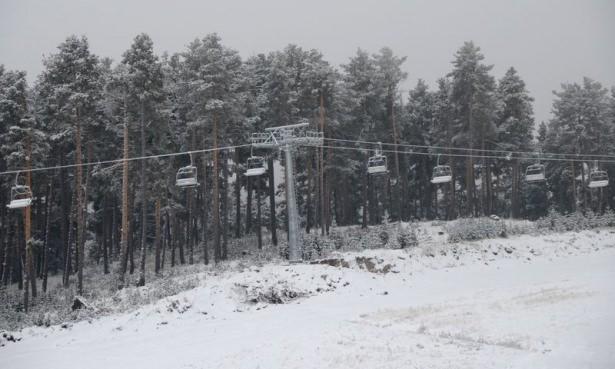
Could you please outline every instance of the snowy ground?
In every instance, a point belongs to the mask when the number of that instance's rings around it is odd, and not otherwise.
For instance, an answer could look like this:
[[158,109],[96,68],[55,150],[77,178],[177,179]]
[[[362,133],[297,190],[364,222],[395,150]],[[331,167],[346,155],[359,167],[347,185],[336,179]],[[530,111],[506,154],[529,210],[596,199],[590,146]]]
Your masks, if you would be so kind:
[[6,342],[0,349],[0,368],[148,368],[549,368],[615,368],[615,233],[612,229],[542,236],[527,236],[458,244],[446,244],[433,233],[414,250],[375,250],[342,255],[327,262],[334,265],[270,265],[232,268],[221,275],[205,277],[201,286],[130,313],[77,323],[67,327],[29,328],[17,333],[20,343]]

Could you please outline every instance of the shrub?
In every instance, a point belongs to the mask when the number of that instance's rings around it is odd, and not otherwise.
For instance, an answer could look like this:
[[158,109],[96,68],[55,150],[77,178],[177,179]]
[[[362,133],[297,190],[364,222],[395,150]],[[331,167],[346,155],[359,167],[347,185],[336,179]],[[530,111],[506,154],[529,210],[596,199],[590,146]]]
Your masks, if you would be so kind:
[[590,211],[585,214],[578,212],[566,214],[561,214],[552,209],[545,217],[541,218],[536,221],[536,227],[541,230],[553,231],[554,232],[579,231],[602,227],[611,227],[615,226],[615,213],[610,210],[602,214],[597,214]]
[[398,231],[397,240],[400,248],[404,249],[405,248],[415,247],[418,246],[418,240],[417,236],[416,231],[413,227],[405,227],[402,225]]
[[502,221],[489,218],[468,218],[455,221],[446,226],[446,229],[449,235],[449,242],[471,241],[489,238],[506,237],[507,235],[506,224]]
[[311,233],[303,235],[303,260],[310,260],[317,257],[321,257],[332,251],[336,249],[335,242],[327,237],[323,237],[316,234]]

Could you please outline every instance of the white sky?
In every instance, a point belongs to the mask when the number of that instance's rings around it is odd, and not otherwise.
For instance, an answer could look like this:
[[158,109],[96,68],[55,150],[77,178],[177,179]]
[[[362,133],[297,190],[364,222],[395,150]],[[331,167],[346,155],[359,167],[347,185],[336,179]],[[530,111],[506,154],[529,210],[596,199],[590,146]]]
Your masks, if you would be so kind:
[[176,0],[172,1],[146,0],[0,0],[0,63],[11,69],[27,70],[31,82],[42,69],[41,57],[56,52],[56,46],[71,34],[86,34],[94,53],[119,60],[137,33],[146,32],[153,38],[157,52],[178,52],[193,39],[217,31],[225,44],[236,49],[244,56],[280,49],[290,43],[320,50],[333,65],[345,63],[359,47],[375,53],[382,46],[390,46],[396,54],[409,57],[404,66],[410,77],[402,88],[412,87],[418,78],[423,78],[433,87],[437,78],[449,72],[454,52],[467,40],[472,40],[483,49],[487,63],[494,64],[494,75],[499,79],[509,66],[514,66],[525,80],[535,100],[536,121],[549,119],[553,90],[559,89],[560,83],[580,81],[584,75],[597,80],[607,87],[615,86],[615,0],[556,1],[534,0],[503,1],[489,0],[457,1],[384,0],[378,1],[354,0],[262,0],[244,1]]

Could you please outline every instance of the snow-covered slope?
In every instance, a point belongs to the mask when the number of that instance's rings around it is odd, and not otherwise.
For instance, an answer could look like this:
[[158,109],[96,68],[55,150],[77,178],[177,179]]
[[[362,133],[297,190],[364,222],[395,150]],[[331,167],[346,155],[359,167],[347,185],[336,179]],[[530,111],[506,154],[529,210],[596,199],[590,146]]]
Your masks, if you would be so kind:
[[20,343],[7,342],[0,349],[0,368],[286,368],[615,368],[615,235],[611,229],[542,236],[524,236],[471,243],[445,244],[437,237],[431,237],[418,248],[407,250],[374,250],[333,256],[321,264],[267,265],[226,272],[205,279],[200,286],[130,313],[77,323],[67,327],[29,328],[17,333]]

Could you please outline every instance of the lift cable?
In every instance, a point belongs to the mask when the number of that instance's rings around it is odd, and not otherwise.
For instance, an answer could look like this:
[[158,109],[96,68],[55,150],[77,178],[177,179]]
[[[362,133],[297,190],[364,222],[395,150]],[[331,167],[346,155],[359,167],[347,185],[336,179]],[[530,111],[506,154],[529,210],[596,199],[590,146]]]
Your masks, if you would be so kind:
[[243,145],[226,146],[222,147],[187,151],[170,153],[127,158],[128,159],[117,159],[100,161],[77,164],[71,164],[47,167],[29,168],[31,169],[24,168],[11,170],[0,172],[0,175],[8,175],[20,173],[34,172],[38,172],[52,170],[74,168],[79,166],[84,167],[99,165],[114,164],[133,161],[153,159],[158,158],[162,158],[210,152],[217,151],[225,151],[251,146],[251,144],[241,144]]
[[[571,154],[519,151],[487,149],[476,149],[456,147],[429,145],[422,145],[383,143],[370,141],[330,138],[324,138],[325,141],[375,146],[381,145],[385,146],[402,147],[414,149],[450,150],[455,151],[470,152],[469,154],[440,152],[436,153],[430,152],[410,151],[395,149],[382,149],[381,152],[414,155],[432,156],[439,153],[445,156],[456,157],[467,157],[493,159],[503,159],[508,160],[513,159],[512,154],[518,154],[524,156],[514,156],[514,159],[575,162],[597,161],[611,164],[615,163],[615,155],[585,154],[581,153]],[[135,161],[178,156],[219,151],[224,151],[253,146],[249,144],[243,144],[220,147],[216,149],[212,148],[144,156],[83,163],[33,168],[25,168],[3,171],[0,175],[13,175],[18,173],[37,172],[61,169],[75,168],[80,166],[85,167],[97,165],[116,164],[126,161]],[[373,149],[368,147],[354,147],[334,145],[322,145],[323,148],[364,151]],[[485,155],[479,153],[493,153],[493,155]]]
[[[565,162],[586,162],[586,160],[575,158],[554,158],[535,156],[527,157],[515,157],[515,159],[526,160],[562,161]],[[497,155],[452,154],[446,154],[445,152],[444,156],[457,157],[465,157],[463,158],[471,157],[479,159],[485,158],[486,159],[500,159],[511,160],[511,156]],[[389,153],[396,153],[408,155],[412,155],[433,156],[435,153],[410,151],[388,149],[384,149],[380,152]],[[322,145],[323,148],[327,148],[343,150],[352,150],[364,152],[373,149],[362,147]],[[615,160],[595,160],[602,163],[615,164]]]
[[[530,156],[537,159],[537,152],[529,151],[519,151],[499,149],[486,149],[468,148],[447,146],[425,145],[418,145],[398,143],[398,144],[391,143],[357,140],[330,138],[324,137],[325,141],[352,143],[377,146],[381,144],[381,145],[413,148],[422,149],[448,150],[492,153],[513,154],[520,154]],[[547,153],[543,152],[540,153],[541,157],[548,156],[553,157],[573,157],[602,158],[615,159],[615,155],[601,154],[565,153]],[[589,160],[596,160],[603,161],[599,159],[586,159]],[[442,152],[441,155],[447,155],[446,153]],[[431,155],[436,155],[433,153],[428,153]]]

